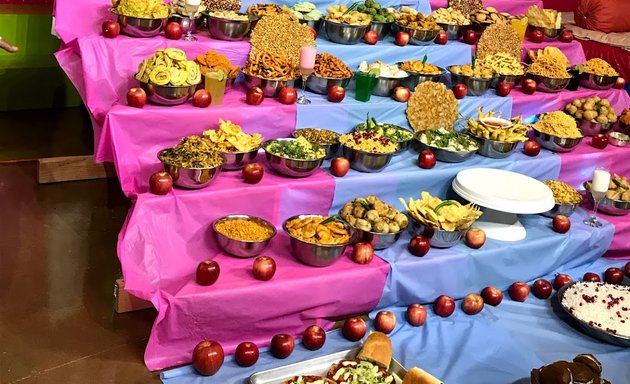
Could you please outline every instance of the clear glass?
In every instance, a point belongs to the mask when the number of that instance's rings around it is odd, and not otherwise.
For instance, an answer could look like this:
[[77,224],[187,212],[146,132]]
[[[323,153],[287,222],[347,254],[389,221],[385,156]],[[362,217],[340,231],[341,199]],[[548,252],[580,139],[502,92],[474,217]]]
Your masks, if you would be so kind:
[[297,99],[296,103],[303,105],[309,104],[312,102],[306,98],[306,83],[309,76],[313,73],[316,57],[316,48],[312,46],[304,46],[300,48],[299,71],[301,75],[302,81],[302,95]]
[[221,81],[206,74],[205,79],[205,88],[211,96],[211,105],[221,105],[225,91],[226,87],[227,79],[225,75],[221,76]]
[[361,72],[355,72],[355,84],[356,82],[355,91],[355,99],[359,101],[366,102],[370,100],[373,88],[376,84],[376,77],[367,73]]
[[584,220],[584,224],[594,228],[599,228],[603,225],[597,218],[597,212],[599,205],[604,198],[606,194],[611,177],[610,173],[606,168],[597,167],[594,172],[590,192],[594,202],[594,210],[592,215],[588,219]]
[[195,41],[198,39],[192,35],[192,27],[194,23],[194,16],[198,10],[200,4],[194,0],[190,2],[187,0],[185,4],[185,11],[186,11],[189,23],[189,27],[187,32],[182,39],[188,41]]

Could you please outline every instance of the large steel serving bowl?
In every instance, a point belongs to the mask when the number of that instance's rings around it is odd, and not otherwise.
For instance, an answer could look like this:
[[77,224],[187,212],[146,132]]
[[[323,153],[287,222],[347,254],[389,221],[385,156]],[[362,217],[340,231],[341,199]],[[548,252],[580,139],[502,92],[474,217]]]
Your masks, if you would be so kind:
[[436,23],[447,33],[448,39],[449,40],[457,40],[461,37],[463,36],[464,32],[468,26],[469,25],[461,25],[441,23]]
[[[617,216],[622,216],[627,215],[630,211],[630,201],[612,200],[605,196],[600,202],[598,208],[598,212],[600,211],[610,215]],[[587,192],[587,196],[589,201],[594,204],[594,200],[592,194],[587,188],[587,181],[583,185]]]
[[552,28],[540,27],[529,24],[528,26],[528,30],[527,32],[528,34],[536,30],[538,30],[542,31],[544,36],[549,39],[555,39],[559,36],[563,29],[561,28]]
[[187,102],[193,95],[197,88],[197,84],[193,85],[177,86],[172,86],[166,85],[162,86],[144,82],[140,82],[140,87],[144,90],[147,95],[147,100],[152,103],[161,105],[170,106],[179,105]]
[[516,149],[518,145],[518,141],[513,142],[488,139],[477,136],[469,132],[469,135],[476,140],[479,144],[479,149],[476,151],[481,155],[487,157],[496,159],[500,159],[505,158],[511,155]]
[[490,87],[495,77],[487,78],[475,77],[456,74],[451,71],[452,66],[450,66],[447,68],[451,74],[451,81],[453,85],[458,84],[464,84],[468,87],[467,95],[472,96],[480,96],[484,94]]
[[352,76],[345,78],[328,78],[312,75],[307,78],[306,87],[315,93],[322,94],[327,94],[329,88],[336,85],[346,88],[352,78]]
[[441,29],[432,30],[428,30],[414,29],[395,23],[397,31],[407,32],[410,37],[410,43],[417,45],[427,45],[431,44]]
[[396,78],[388,77],[383,77],[381,76],[376,78],[376,83],[372,91],[372,95],[384,97],[390,97],[392,94],[394,88],[402,83],[403,80],[408,76]]
[[541,144],[541,146],[554,152],[563,153],[569,152],[575,149],[580,143],[583,139],[583,137],[579,138],[560,138],[560,137],[540,132],[534,129],[533,131],[535,140]]
[[449,248],[457,244],[462,239],[465,234],[466,230],[447,231],[440,229],[435,229],[429,226],[427,226],[413,218],[410,218],[408,227],[409,233],[413,236],[418,235],[422,235],[430,239],[430,247],[441,248]]
[[349,160],[351,168],[361,172],[373,173],[382,171],[390,162],[395,152],[385,153],[376,153],[368,152],[352,148],[342,144],[343,155]]
[[243,40],[250,31],[252,26],[252,22],[257,19],[255,16],[242,14],[248,16],[248,20],[231,20],[210,15],[208,15],[208,31],[211,37],[218,40],[237,41]]
[[[218,243],[221,249],[225,252],[236,257],[247,258],[256,256],[262,253],[267,247],[276,233],[275,227],[267,221],[259,217],[247,215],[236,214],[222,217],[216,220],[212,225]],[[222,222],[233,220],[237,220],[238,219],[242,219],[254,221],[271,230],[271,235],[266,239],[255,241],[249,241],[234,239],[223,234],[217,230],[217,225]]]
[[560,204],[556,203],[552,209],[548,211],[540,214],[546,217],[552,218],[559,214],[564,215],[568,217],[572,215],[581,202],[574,204]]
[[290,242],[293,256],[304,264],[317,267],[325,267],[331,265],[342,256],[346,249],[346,247],[354,242],[356,238],[356,233],[350,225],[344,221],[339,220],[349,232],[350,238],[348,242],[341,244],[329,245],[310,243],[292,236],[289,232],[287,227],[287,223],[295,219],[299,219],[313,217],[323,217],[320,215],[306,215],[298,215],[288,218],[283,224],[283,229],[290,238]]
[[284,80],[276,79],[267,79],[250,75],[246,73],[243,73],[246,87],[250,89],[254,87],[260,87],[263,91],[265,97],[271,97],[273,98],[278,97],[281,88],[286,87],[294,87],[295,79]]
[[393,22],[381,22],[372,20],[368,28],[368,30],[373,30],[377,32],[378,34],[378,39],[381,40],[385,37],[390,33]]
[[[432,75],[430,74],[423,74],[418,72],[410,71],[406,70],[408,76],[402,80],[402,84],[406,87],[413,91],[418,84],[429,81],[435,82],[439,82],[442,75],[446,72],[444,68],[438,67],[441,73]],[[398,65],[400,66],[403,63],[399,61]]]
[[[366,242],[370,243],[375,250],[382,250],[387,248],[394,244],[400,237],[402,233],[408,227],[402,228],[396,233],[382,233],[362,230],[355,227],[351,225],[356,232],[357,237],[356,242]],[[337,214],[341,215],[341,211]]]
[[600,133],[606,133],[613,125],[609,123],[604,123],[594,122],[583,119],[576,119],[578,127],[582,132],[586,136],[594,136]]
[[550,93],[557,93],[563,90],[567,87],[571,80],[571,78],[565,78],[567,79],[559,78],[553,78],[534,74],[526,73],[526,77],[535,80],[537,85],[536,89],[543,92]]
[[325,30],[329,40],[339,44],[352,45],[358,43],[364,35],[370,25],[354,25],[339,23],[327,20],[325,20]]
[[493,80],[491,84],[492,89],[497,87],[497,86],[500,82],[504,82],[509,84],[513,87],[511,88],[514,89],[516,85],[520,83],[524,76],[524,74],[520,75],[512,75],[496,74],[496,76]]
[[[321,143],[315,142],[315,144],[317,144],[324,148],[326,152],[326,156],[325,159],[328,159],[333,158],[339,149],[341,144],[340,144],[338,140],[336,143]],[[295,138],[299,137],[295,134],[301,129],[298,129],[291,134]],[[314,128],[317,129],[323,130],[325,131],[329,131],[324,129],[318,128]],[[337,132],[331,131],[330,132],[336,133]]]
[[222,152],[222,155],[226,161],[222,169],[226,171],[240,170],[246,165],[254,161],[258,153],[260,146],[259,146],[249,151],[241,152]]
[[583,72],[579,76],[579,84],[584,87],[597,90],[606,90],[612,88],[616,82],[619,76],[606,76]]
[[166,24],[167,18],[142,18],[123,15],[113,11],[111,12],[117,16],[117,20],[121,27],[121,32],[126,35],[134,37],[138,37],[145,38],[157,36],[159,34]]
[[419,135],[416,135],[414,138],[422,150],[427,149],[431,150],[435,155],[437,160],[444,162],[453,163],[457,163],[462,162],[473,156],[477,152],[478,148],[468,151],[450,151],[445,149],[432,146],[424,143],[419,140]]
[[304,24],[312,28],[318,33],[323,25],[324,21],[323,17],[317,20],[313,20],[299,19],[299,23]]
[[[286,176],[298,178],[309,176],[317,171],[325,158],[325,155],[320,158],[311,160],[294,159],[274,154],[267,150],[267,146],[273,141],[294,141],[294,138],[278,138],[280,139],[267,140],[262,146],[265,151],[267,161],[272,169],[278,173]],[[320,145],[313,143],[313,145],[321,148]]]
[[623,147],[629,144],[630,142],[630,136],[621,132],[609,132],[608,135],[608,139],[610,144],[618,147]]
[[200,189],[209,186],[217,177],[220,173],[224,162],[217,166],[209,168],[187,168],[165,162],[161,160],[161,154],[167,149],[164,149],[158,153],[158,158],[162,163],[165,171],[171,175],[173,182],[176,186],[188,189]]

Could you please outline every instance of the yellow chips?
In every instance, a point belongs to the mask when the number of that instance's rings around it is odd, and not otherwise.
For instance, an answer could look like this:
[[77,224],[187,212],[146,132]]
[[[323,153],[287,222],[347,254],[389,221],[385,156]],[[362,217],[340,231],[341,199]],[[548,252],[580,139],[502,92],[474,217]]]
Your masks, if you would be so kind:
[[508,127],[499,127],[481,123],[480,121],[485,118],[494,117],[495,112],[491,111],[484,114],[482,108],[478,108],[478,119],[469,119],[466,129],[474,135],[481,138],[492,140],[508,142],[523,142],[527,140],[528,127],[522,124],[522,117],[520,116],[512,120],[512,126]]
[[323,244],[330,245],[346,243],[350,241],[350,235],[342,223],[338,221],[329,222],[322,225],[321,223],[328,219],[328,217],[320,216],[315,217],[297,218],[286,223],[286,227],[290,235],[303,241],[316,244]]
[[410,198],[408,205],[403,198],[399,199],[411,217],[420,223],[435,229],[439,229],[447,231],[465,230],[471,226],[480,217],[482,213],[475,205],[471,204],[463,205],[455,200],[442,200],[432,196],[427,192],[421,192],[421,200],[414,200]]
[[117,13],[122,15],[141,18],[167,18],[169,15],[169,7],[161,0],[112,0],[112,10]]
[[523,75],[524,73],[523,67],[518,59],[506,52],[498,52],[496,53],[487,55],[482,59],[476,61],[475,65],[489,68],[498,74],[503,75]]
[[165,49],[158,49],[153,56],[141,62],[136,75],[136,79],[144,83],[149,83],[161,86],[178,86],[195,85],[201,83],[201,74],[198,64],[193,61],[188,61],[186,55],[182,50],[173,48],[167,48]]
[[561,28],[561,13],[555,10],[551,9],[540,9],[537,5],[533,5],[528,8],[526,15],[528,18],[530,25],[538,27],[549,28],[553,29],[557,28]]
[[221,152],[247,152],[259,148],[262,142],[262,136],[258,133],[250,135],[242,131],[241,127],[229,121],[225,121],[219,118],[219,130],[210,130],[204,131],[203,136],[212,143],[212,146],[217,150]]
[[582,132],[578,129],[576,121],[574,118],[561,111],[555,111],[553,112],[547,113],[540,116],[540,120],[533,124],[533,128],[537,131],[562,138],[579,138],[583,137]]

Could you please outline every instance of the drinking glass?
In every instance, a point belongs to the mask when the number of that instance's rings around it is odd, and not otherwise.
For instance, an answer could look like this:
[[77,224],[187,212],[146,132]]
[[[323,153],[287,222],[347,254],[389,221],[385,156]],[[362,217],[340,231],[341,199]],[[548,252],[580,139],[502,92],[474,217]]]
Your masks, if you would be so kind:
[[205,75],[205,88],[211,96],[211,105],[221,105],[226,88],[227,78],[224,72],[220,70],[216,71],[208,72]]
[[366,102],[370,100],[373,88],[375,87],[377,79],[375,75],[359,71],[355,73],[355,99],[359,101]]
[[597,167],[594,172],[591,184],[591,188],[590,192],[593,198],[594,204],[594,210],[593,215],[584,221],[584,224],[596,228],[602,227],[602,223],[598,220],[596,216],[598,208],[600,203],[604,198],[608,189],[611,178],[611,173],[605,168]]
[[303,105],[309,104],[312,102],[307,99],[305,93],[306,83],[309,76],[313,73],[316,57],[316,48],[313,46],[304,46],[300,48],[299,71],[301,75],[302,81],[302,95],[298,98],[296,102]]
[[192,35],[192,27],[194,23],[194,15],[198,12],[201,1],[199,0],[185,0],[185,7],[186,15],[189,20],[189,26],[188,30],[186,34],[182,39],[188,41],[195,41],[198,39]]

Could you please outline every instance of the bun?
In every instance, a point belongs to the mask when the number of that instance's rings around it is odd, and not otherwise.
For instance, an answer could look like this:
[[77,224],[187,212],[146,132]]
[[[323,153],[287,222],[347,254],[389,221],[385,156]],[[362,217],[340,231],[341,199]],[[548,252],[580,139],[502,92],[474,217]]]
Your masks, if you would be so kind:
[[443,382],[433,376],[420,368],[414,367],[409,370],[405,376],[402,384],[443,384]]
[[378,332],[374,332],[369,335],[357,357],[357,359],[369,361],[382,367],[388,370],[392,357],[392,341],[384,333]]

